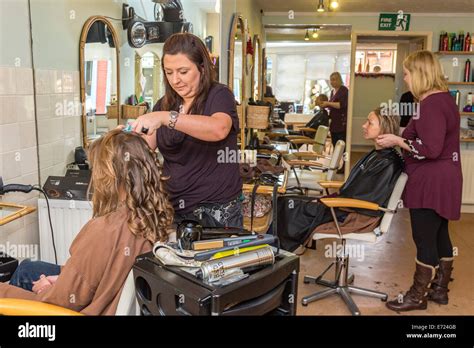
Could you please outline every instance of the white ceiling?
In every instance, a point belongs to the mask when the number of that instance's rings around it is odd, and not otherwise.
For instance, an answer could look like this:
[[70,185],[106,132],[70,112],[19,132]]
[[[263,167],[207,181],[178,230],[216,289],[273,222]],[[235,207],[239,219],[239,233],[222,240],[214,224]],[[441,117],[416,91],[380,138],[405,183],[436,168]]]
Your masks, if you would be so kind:
[[[409,13],[465,13],[474,12],[474,0],[338,0],[339,6],[336,12],[396,12],[399,10]],[[315,12],[320,0],[251,0],[257,2],[258,6],[265,12],[286,12],[290,10],[297,12]],[[330,0],[324,0],[324,4],[327,8]]]
[[[266,24],[265,29],[266,37],[267,41],[294,40],[298,41],[303,40],[307,29],[310,36],[317,27],[319,36],[317,41],[334,40],[350,40],[351,30],[351,26],[347,25],[292,25],[288,24],[284,25],[276,25]],[[311,37],[310,41],[315,41]]]

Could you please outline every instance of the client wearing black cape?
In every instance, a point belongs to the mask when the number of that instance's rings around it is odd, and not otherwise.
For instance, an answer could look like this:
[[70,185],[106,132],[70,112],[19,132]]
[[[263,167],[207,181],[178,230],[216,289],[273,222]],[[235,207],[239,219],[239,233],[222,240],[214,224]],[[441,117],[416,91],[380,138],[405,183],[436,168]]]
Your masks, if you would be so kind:
[[[348,179],[337,194],[330,196],[360,199],[376,203],[381,206],[386,207],[395,184],[404,167],[403,159],[395,148],[379,148],[375,143],[376,138],[382,134],[399,134],[399,117],[389,114],[380,108],[371,112],[363,126],[364,138],[374,141],[375,148],[358,161],[351,171]],[[282,249],[293,251],[305,243],[312,234],[316,227],[332,221],[332,217],[328,208],[313,197],[301,196],[283,196],[278,199],[277,229]],[[339,223],[343,224],[350,214],[359,214],[370,218],[365,220],[378,222],[382,212],[359,209],[353,209],[349,212],[336,209],[336,215]]]

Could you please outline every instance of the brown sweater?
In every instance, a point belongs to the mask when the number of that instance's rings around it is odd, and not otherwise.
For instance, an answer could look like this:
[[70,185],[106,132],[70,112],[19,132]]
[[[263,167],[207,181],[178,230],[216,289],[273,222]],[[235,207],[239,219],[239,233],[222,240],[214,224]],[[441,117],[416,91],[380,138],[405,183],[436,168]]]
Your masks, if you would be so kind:
[[62,268],[61,272],[56,282],[50,287],[38,294],[0,282],[0,298],[13,298],[35,300],[62,306],[89,315],[114,315],[126,277],[132,268],[136,257],[151,250],[152,243],[141,237],[137,237],[130,232],[127,223],[128,211],[126,207],[121,207],[116,211],[89,221],[81,230],[70,247],[70,257]]

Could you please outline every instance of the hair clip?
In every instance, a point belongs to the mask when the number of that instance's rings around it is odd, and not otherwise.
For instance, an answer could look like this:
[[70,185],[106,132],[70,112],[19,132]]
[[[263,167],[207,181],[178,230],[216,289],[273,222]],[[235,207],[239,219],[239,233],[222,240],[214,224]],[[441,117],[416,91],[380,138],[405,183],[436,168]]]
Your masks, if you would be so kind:
[[130,132],[132,131],[132,127],[131,124],[126,124],[128,125],[124,128],[123,129],[124,132]]

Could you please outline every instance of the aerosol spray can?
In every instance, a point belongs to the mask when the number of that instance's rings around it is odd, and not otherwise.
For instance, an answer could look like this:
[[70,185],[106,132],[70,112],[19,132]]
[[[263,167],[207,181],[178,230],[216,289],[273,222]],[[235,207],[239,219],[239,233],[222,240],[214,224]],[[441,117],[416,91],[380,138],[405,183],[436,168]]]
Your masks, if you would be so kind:
[[455,93],[455,102],[458,107],[459,107],[460,103],[460,98],[461,94],[459,90],[456,90]]
[[469,59],[467,59],[465,64],[464,77],[464,82],[470,82],[471,80],[471,63]]
[[208,281],[215,281],[220,279],[226,275],[230,269],[239,268],[243,268],[261,265],[267,265],[275,263],[275,258],[272,247],[267,247],[243,253],[235,256],[231,256],[209,261],[203,262],[200,269],[196,272],[196,276],[201,279]]

